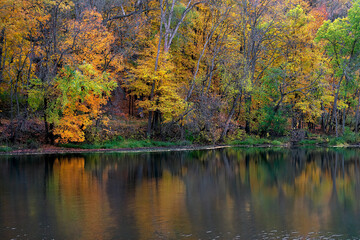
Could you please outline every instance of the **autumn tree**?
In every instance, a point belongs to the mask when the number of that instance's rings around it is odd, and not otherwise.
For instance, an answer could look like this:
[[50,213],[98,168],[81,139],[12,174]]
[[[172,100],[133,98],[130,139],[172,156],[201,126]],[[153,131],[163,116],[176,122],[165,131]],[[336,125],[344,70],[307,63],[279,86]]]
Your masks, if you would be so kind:
[[[173,74],[174,68],[170,53],[161,52],[157,58],[156,56],[157,48],[155,44],[151,44],[146,50],[144,55],[138,61],[138,66],[132,69],[130,78],[126,84],[127,87],[131,90],[131,94],[141,97],[143,100],[138,102],[138,106],[148,111],[156,112],[157,111],[161,113],[161,122],[167,122],[171,120],[180,113],[181,113],[184,107],[184,101],[179,94],[178,86],[175,80],[178,78]],[[157,71],[154,71],[153,67],[157,60],[162,63],[157,67]],[[159,121],[160,119],[156,118],[153,121]],[[153,123],[158,126],[159,122]],[[152,95],[152,99],[148,97]],[[156,85],[153,85],[154,81]]]
[[71,13],[74,7],[73,1],[60,1],[56,2],[44,3],[42,6],[48,13],[47,17],[43,23],[38,25],[35,33],[32,37],[35,46],[34,59],[34,65],[36,65],[35,79],[40,80],[41,84],[37,83],[31,85],[30,91],[43,91],[44,95],[43,102],[40,106],[43,112],[47,141],[54,142],[54,134],[55,128],[54,121],[49,121],[50,107],[49,103],[55,101],[51,97],[57,97],[52,92],[56,84],[55,78],[60,71],[64,71],[63,67],[68,66],[73,67],[87,63],[94,67],[94,70],[101,74],[107,70],[113,74],[112,77],[121,69],[120,56],[113,54],[111,50],[114,43],[114,38],[112,34],[108,32],[103,23],[101,15],[92,9],[84,9],[76,19],[72,18]]
[[[277,1],[251,1],[243,0],[241,1],[235,1],[235,5],[232,17],[234,22],[235,28],[231,37],[232,41],[228,43],[233,49],[231,53],[233,60],[227,62],[233,66],[224,71],[228,77],[224,84],[231,86],[232,90],[232,105],[229,110],[223,133],[221,139],[225,138],[228,128],[228,126],[243,95],[245,110],[244,116],[245,124],[245,129],[247,133],[251,133],[251,121],[253,118],[253,92],[256,86],[260,85],[260,80],[264,72],[276,58],[277,54],[273,52],[278,49],[275,45],[276,40],[278,36],[280,17],[286,5]],[[269,54],[272,49],[273,54]]]
[[36,50],[30,36],[36,32],[36,26],[47,19],[41,9],[35,8],[37,1],[17,1],[7,0],[0,3],[0,89],[0,93],[3,97],[2,99],[7,98],[7,101],[2,102],[3,112],[10,115],[11,123],[9,126],[10,130],[10,138],[13,143],[15,141],[17,133],[19,133],[27,119],[26,91],[34,72],[34,65],[32,62],[34,58],[34,54]]
[[[283,104],[290,106],[293,122],[293,127],[295,127],[298,114],[305,122],[317,123],[321,113],[321,101],[320,94],[317,93],[322,86],[323,78],[324,80],[326,62],[321,53],[321,48],[314,43],[315,34],[319,25],[318,21],[322,22],[324,17],[316,18],[306,11],[302,6],[298,5],[287,12],[284,19],[282,28],[281,37],[277,42],[279,45],[280,51],[273,53],[278,55],[276,59],[264,73],[261,87],[257,89],[258,98],[266,107],[262,109],[264,119],[259,119],[260,125],[260,130],[264,133],[270,131],[274,133],[278,132],[284,134],[284,128],[272,121],[284,119],[286,123],[286,116],[282,116],[283,114],[281,108]],[[305,115],[306,119],[302,118]]]
[[[116,86],[116,81],[108,79],[108,73],[99,73],[91,64],[83,64],[75,67],[67,66],[58,74],[54,80],[54,88],[50,91],[51,99],[48,110],[46,109],[49,123],[54,124],[54,135],[58,137],[58,141],[63,143],[70,142],[83,142],[85,139],[85,130],[97,120],[101,114],[101,107],[106,104],[111,92]],[[38,92],[29,92],[33,101],[39,98]]]
[[[144,99],[139,101],[139,106],[148,106],[145,110],[148,114],[147,136],[150,137],[153,128],[158,128],[162,118],[164,119],[168,119],[168,113],[173,112],[172,117],[179,113],[177,110],[182,109],[182,105],[177,94],[170,96],[166,94],[175,93],[174,89],[176,85],[176,79],[153,77],[148,78],[149,74],[149,66],[145,63],[143,59],[154,63],[152,76],[166,76],[162,73],[157,73],[157,71],[170,71],[171,62],[171,53],[170,49],[174,39],[181,25],[190,11],[203,1],[194,1],[190,0],[185,2],[174,0],[161,0],[157,7],[159,8],[157,22],[154,22],[155,26],[158,26],[158,30],[155,35],[157,37],[156,43],[149,39],[147,43],[145,44],[144,49],[151,52],[152,56],[145,54],[142,57],[138,62],[137,70],[133,71],[138,73],[141,71],[146,73],[146,75],[141,74],[139,79],[129,81],[124,84],[134,91],[138,93],[137,88],[145,85],[150,86],[150,93],[146,89],[140,96]],[[177,106],[174,110],[169,111],[157,96],[160,96],[169,100],[168,105]],[[143,84],[139,84],[138,80],[143,81]],[[162,90],[162,93],[156,92],[158,90]],[[136,78],[135,74],[132,78]],[[161,116],[165,113],[166,116]],[[150,82],[147,81],[151,78]]]

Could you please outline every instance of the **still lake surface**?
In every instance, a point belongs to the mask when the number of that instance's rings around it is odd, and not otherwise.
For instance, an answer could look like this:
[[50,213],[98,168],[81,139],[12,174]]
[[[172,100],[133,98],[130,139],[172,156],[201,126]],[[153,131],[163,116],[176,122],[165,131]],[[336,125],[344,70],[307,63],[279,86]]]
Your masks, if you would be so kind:
[[0,239],[262,239],[360,239],[360,149],[232,149],[217,150],[153,153],[104,153],[57,155],[11,156],[0,156]]

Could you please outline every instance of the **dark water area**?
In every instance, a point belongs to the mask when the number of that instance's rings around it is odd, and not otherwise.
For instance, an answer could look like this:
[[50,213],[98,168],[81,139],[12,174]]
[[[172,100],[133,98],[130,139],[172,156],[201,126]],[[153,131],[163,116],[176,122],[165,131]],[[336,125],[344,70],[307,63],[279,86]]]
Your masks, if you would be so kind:
[[119,153],[23,156],[0,156],[0,239],[215,239],[358,239],[360,235],[360,149],[253,149],[234,149],[157,153],[137,153],[129,154]]

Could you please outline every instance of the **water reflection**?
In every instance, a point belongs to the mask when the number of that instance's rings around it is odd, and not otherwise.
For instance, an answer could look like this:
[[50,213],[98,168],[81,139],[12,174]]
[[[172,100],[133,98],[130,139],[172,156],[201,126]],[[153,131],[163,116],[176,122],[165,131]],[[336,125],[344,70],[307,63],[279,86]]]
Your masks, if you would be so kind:
[[7,157],[0,157],[0,239],[178,239],[182,238],[187,239],[253,239],[300,238],[305,237],[318,239],[324,237],[339,239],[360,237],[360,165],[359,150],[295,149],[288,150],[246,149],[227,149],[224,150],[163,153],[62,155]]

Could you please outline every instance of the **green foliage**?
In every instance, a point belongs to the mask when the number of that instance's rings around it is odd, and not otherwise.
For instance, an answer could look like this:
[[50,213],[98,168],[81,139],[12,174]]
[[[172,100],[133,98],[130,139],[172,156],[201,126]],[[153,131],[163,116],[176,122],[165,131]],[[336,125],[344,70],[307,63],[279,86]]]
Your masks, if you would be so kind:
[[29,87],[30,86],[28,90],[28,103],[30,108],[34,111],[38,110],[42,106],[43,106],[45,94],[44,84],[42,83],[40,79],[36,78],[31,78]]
[[345,129],[344,133],[342,137],[343,141],[348,144],[359,144],[360,142],[360,134],[358,133],[354,133],[356,132],[351,131],[351,129],[347,127],[345,127]]
[[233,133],[229,133],[226,138],[226,142],[241,141],[245,139],[247,135],[246,134],[245,130],[237,128]]
[[267,135],[274,136],[283,136],[286,134],[286,130],[288,126],[287,117],[287,113],[279,109],[278,111],[275,111],[273,107],[269,106],[267,106],[262,109],[263,119],[259,124],[259,131],[263,136]]
[[341,137],[333,137],[329,138],[328,146],[329,145],[330,146],[344,146],[346,143],[345,139]]
[[236,140],[227,142],[227,144],[232,145],[248,145],[252,146],[257,145],[273,145],[278,146],[284,144],[285,141],[286,143],[286,139],[280,139],[274,140],[263,138],[258,137],[260,136],[255,136],[251,135],[246,137],[242,140]]
[[193,142],[195,141],[195,137],[194,134],[187,129],[185,131],[185,137],[186,141]]
[[319,144],[324,143],[324,140],[320,139],[305,139],[298,142],[299,145],[315,145]]
[[185,133],[185,138],[187,142],[189,142],[199,144],[215,144],[216,139],[217,140],[215,135],[210,131],[201,131],[197,133],[194,133],[188,130],[186,130]]
[[351,130],[350,128],[346,127],[343,136],[338,137],[325,135],[315,135],[313,134],[309,136],[311,138],[307,139],[304,139],[297,144],[302,145],[310,145],[308,146],[315,145],[320,145],[337,146],[358,145],[360,142],[360,133],[356,133],[352,131]]
[[36,149],[40,148],[40,146],[39,142],[33,139],[28,139],[26,142],[26,147],[29,149]]
[[150,140],[148,139],[144,140],[124,139],[120,136],[117,136],[111,140],[105,141],[102,143],[93,144],[81,143],[82,144],[69,143],[63,144],[60,146],[68,148],[92,149],[113,149],[134,148],[142,148],[161,147],[184,146],[191,145],[191,142],[187,141],[173,142],[167,142]]
[[12,148],[8,146],[3,145],[1,146],[0,147],[0,152],[8,152],[12,151]]
[[349,9],[347,18],[336,19],[332,22],[329,20],[324,22],[318,31],[316,39],[318,41],[323,41],[325,44],[326,53],[330,56],[332,67],[336,77],[341,77],[345,74],[349,78],[359,67],[359,60],[357,57],[360,53],[360,43],[358,40],[360,37],[360,23],[359,25],[360,17],[360,7],[359,0],[355,0],[353,5],[351,9]]

